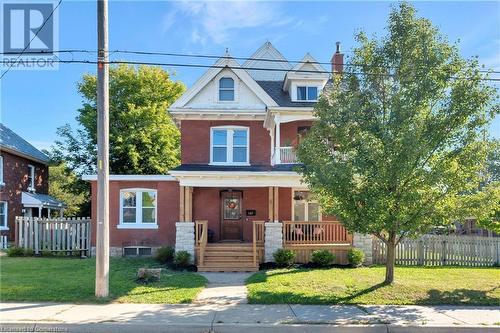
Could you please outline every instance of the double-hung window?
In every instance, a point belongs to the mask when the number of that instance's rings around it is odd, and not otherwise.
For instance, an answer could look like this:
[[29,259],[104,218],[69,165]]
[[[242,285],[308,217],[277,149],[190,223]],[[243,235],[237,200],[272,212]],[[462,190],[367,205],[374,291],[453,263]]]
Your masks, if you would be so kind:
[[149,189],[125,189],[120,191],[120,223],[118,228],[138,228],[136,229],[148,228],[157,229],[157,213],[156,209],[157,203],[157,191]]
[[219,80],[219,101],[234,101],[235,99],[234,81],[232,78],[224,77]]
[[319,203],[311,198],[309,191],[293,190],[293,221],[321,221],[321,216]]
[[30,191],[34,191],[35,189],[35,167],[32,165],[28,165],[28,190]]
[[211,129],[211,150],[210,157],[211,155],[210,164],[216,164],[249,165],[249,132],[247,127],[215,127]]
[[7,217],[7,202],[3,201],[0,201],[0,230],[8,230]]
[[314,86],[297,86],[297,100],[302,101],[317,101],[318,97],[318,87]]

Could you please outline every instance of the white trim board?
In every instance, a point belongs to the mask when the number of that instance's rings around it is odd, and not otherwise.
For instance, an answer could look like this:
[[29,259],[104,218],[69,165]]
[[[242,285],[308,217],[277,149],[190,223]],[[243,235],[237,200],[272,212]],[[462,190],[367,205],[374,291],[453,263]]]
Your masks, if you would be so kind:
[[[176,181],[176,178],[170,175],[110,175],[109,178],[110,181]],[[88,181],[97,181],[97,175],[83,175],[81,180]]]

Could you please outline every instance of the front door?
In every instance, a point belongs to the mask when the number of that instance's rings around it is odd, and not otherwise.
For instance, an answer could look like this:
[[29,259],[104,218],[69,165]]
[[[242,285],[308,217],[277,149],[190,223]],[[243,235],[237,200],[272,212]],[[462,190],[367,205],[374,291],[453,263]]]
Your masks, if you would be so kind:
[[222,191],[221,194],[221,240],[242,241],[242,191]]

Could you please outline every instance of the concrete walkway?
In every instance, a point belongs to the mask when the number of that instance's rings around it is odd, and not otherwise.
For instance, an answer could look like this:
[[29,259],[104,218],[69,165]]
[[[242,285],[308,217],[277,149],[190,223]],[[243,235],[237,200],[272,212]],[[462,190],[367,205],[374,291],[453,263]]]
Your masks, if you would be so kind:
[[298,332],[439,332],[500,332],[500,307],[431,306],[334,306],[300,305],[202,304],[170,305],[162,304],[122,304],[88,305],[41,303],[0,303],[0,332],[30,332],[34,331],[67,332],[169,332],[285,332],[289,333]]
[[247,289],[245,284],[245,280],[254,273],[224,272],[203,272],[205,273],[198,273],[202,275],[209,281],[207,287],[202,290],[195,301],[196,304],[247,304]]

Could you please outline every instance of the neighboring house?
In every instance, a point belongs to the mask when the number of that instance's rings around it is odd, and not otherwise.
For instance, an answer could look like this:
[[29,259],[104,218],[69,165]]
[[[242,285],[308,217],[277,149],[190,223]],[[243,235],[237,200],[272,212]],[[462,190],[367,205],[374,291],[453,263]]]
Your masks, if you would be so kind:
[[62,213],[65,204],[48,195],[49,186],[48,181],[48,157],[3,124],[0,124],[0,212],[0,230],[3,234],[7,234],[9,239],[14,239],[15,226],[14,222],[16,216],[46,217],[50,215]]
[[[253,241],[262,248],[257,261],[270,261],[272,252],[294,237],[299,244],[307,232],[326,243],[328,237],[350,246],[351,238],[339,223],[327,238],[320,222],[335,219],[322,215],[317,202],[309,198],[309,192],[296,171],[297,161],[294,148],[314,121],[313,107],[331,76],[310,54],[306,54],[300,63],[290,64],[271,43],[267,42],[241,65],[227,53],[199,78],[169,109],[181,131],[181,165],[166,175],[111,175],[110,180],[110,245],[112,254],[149,253],[150,249],[160,245],[175,244],[176,250],[186,250],[196,255],[196,261],[201,270],[256,269],[255,263],[244,262]],[[338,48],[332,59],[332,71],[341,72],[343,56]],[[96,176],[86,176],[86,180],[92,181],[92,216],[96,217]],[[263,225],[253,221],[284,222],[266,225],[264,245]],[[222,258],[224,250],[241,255],[233,258]],[[208,234],[209,246],[205,249],[202,244],[204,231]],[[339,247],[342,252],[339,261],[345,260],[345,248]],[[309,227],[309,231],[305,230],[309,221],[319,222]],[[208,231],[202,222],[195,225],[193,221],[207,221]],[[264,71],[248,68],[267,68],[272,70]],[[282,233],[287,233],[282,240]]]

